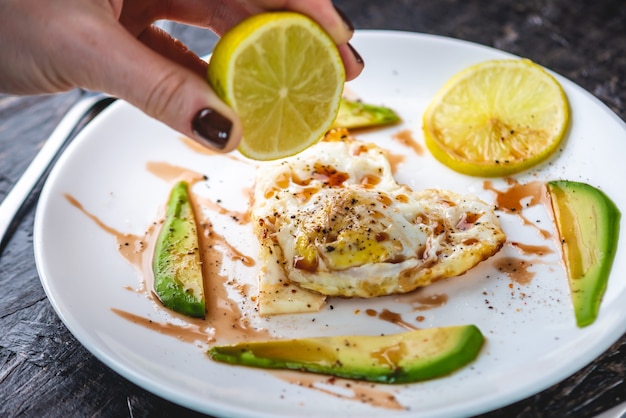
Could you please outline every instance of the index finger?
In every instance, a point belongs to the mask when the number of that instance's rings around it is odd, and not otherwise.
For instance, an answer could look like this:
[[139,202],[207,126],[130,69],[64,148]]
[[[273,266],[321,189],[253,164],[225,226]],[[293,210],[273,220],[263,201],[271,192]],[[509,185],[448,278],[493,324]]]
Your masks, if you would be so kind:
[[203,0],[126,0],[119,20],[135,37],[157,20],[164,19],[186,24],[210,29],[220,35],[224,33],[245,18],[260,11],[253,7],[237,1],[227,0],[215,0],[211,1]]
[[265,11],[282,10],[290,10],[304,14],[316,21],[326,30],[337,45],[346,44],[352,37],[354,28],[345,15],[336,8],[330,0],[247,0],[242,2],[229,0],[180,0],[176,1],[160,0],[127,0],[124,7],[123,15],[125,26],[137,25],[137,33],[154,21],[160,19],[166,19],[211,29],[221,35],[248,16]]
[[254,3],[266,10],[289,10],[301,13],[308,16],[319,23],[329,34],[338,46],[347,43],[352,37],[354,30],[353,26],[345,14],[335,7],[330,0],[309,0],[305,1],[295,0],[256,0]]

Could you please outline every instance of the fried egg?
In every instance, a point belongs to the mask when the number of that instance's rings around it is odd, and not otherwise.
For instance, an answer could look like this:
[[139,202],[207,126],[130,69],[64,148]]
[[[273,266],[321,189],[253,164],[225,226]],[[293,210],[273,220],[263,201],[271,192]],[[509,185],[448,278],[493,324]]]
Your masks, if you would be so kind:
[[460,195],[451,191],[431,189],[416,191],[395,181],[385,151],[376,145],[359,141],[340,130],[330,132],[324,140],[295,156],[262,166],[258,169],[251,208],[251,217],[260,245],[259,311],[263,315],[318,311],[327,296],[370,298],[386,295],[409,292],[443,278],[459,276],[500,250],[506,238],[492,207],[476,197]]

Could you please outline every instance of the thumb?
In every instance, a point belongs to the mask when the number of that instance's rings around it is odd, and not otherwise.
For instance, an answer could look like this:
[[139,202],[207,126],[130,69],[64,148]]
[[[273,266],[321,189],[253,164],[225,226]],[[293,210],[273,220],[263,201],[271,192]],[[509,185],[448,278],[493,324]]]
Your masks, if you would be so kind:
[[227,152],[236,148],[241,140],[241,123],[235,112],[218,98],[204,77],[189,68],[169,59],[143,44],[120,26],[116,26],[111,33],[106,36],[107,41],[98,52],[98,67],[92,70],[88,88],[110,93],[129,102],[150,116],[166,124],[172,128],[208,147],[218,151]]

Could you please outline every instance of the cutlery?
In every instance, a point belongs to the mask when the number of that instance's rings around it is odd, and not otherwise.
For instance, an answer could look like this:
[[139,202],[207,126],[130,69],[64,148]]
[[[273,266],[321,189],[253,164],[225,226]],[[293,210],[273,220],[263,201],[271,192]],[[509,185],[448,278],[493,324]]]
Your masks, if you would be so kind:
[[36,186],[46,178],[53,164],[71,139],[93,118],[116,99],[102,93],[84,92],[78,102],[68,111],[20,178],[5,197],[0,204],[0,255],[22,216],[24,205]]

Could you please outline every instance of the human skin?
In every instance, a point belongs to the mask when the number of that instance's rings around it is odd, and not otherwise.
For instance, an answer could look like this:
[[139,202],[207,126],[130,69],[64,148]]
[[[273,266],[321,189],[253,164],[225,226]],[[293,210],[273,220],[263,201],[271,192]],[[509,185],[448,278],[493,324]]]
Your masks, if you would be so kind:
[[0,91],[18,95],[52,93],[78,88],[105,92],[125,100],[181,133],[215,149],[226,152],[236,148],[241,138],[241,124],[237,115],[214,94],[205,78],[207,64],[180,42],[152,24],[156,21],[165,19],[207,28],[221,35],[245,18],[256,13],[273,10],[292,10],[310,16],[328,32],[338,46],[345,67],[347,80],[355,78],[363,69],[363,61],[348,43],[354,30],[344,16],[334,8],[331,0],[47,0],[1,0],[0,8]]

